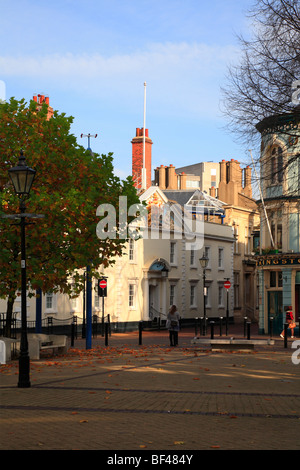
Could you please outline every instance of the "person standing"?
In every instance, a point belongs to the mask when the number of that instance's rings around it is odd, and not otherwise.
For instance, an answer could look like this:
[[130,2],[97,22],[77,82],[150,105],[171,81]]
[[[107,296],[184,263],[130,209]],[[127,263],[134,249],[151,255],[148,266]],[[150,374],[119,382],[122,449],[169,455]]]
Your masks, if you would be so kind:
[[[286,310],[286,323],[288,323],[288,328],[291,329],[291,338],[294,338],[294,329],[296,325],[295,326],[294,319],[292,309],[292,308],[293,307],[289,306],[285,308]],[[280,335],[281,338],[284,338],[284,330],[283,330]]]
[[178,334],[180,327],[180,316],[175,305],[173,305],[170,309],[170,310],[167,317],[167,327],[169,331],[170,346],[177,346],[178,344]]

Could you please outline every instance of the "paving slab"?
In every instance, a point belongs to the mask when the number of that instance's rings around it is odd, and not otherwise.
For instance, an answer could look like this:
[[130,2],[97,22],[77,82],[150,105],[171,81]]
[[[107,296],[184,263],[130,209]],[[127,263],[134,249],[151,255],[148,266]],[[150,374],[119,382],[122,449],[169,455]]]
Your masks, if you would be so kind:
[[141,346],[136,333],[112,334],[105,347],[103,337],[93,338],[92,349],[85,349],[85,340],[77,340],[64,356],[43,355],[39,361],[31,361],[31,387],[27,389],[18,388],[18,361],[13,361],[0,366],[0,450],[95,450],[103,452],[106,460],[127,451],[132,455],[149,455],[149,459],[158,452],[173,455],[192,455],[199,458],[199,450],[299,450],[300,418],[300,365],[294,359],[300,358],[290,341],[286,350],[283,346],[283,342],[276,339],[273,344],[263,345],[250,352],[231,351],[213,352],[207,346],[191,345],[192,331],[181,331],[178,348],[169,348],[167,331],[155,332],[144,332]]

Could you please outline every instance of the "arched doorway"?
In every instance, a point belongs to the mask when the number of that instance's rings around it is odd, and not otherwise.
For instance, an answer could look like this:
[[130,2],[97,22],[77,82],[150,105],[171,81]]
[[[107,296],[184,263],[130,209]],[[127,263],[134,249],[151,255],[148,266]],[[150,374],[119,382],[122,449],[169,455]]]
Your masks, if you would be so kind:
[[168,273],[170,269],[168,263],[164,259],[158,258],[151,265],[148,271],[149,304],[149,319],[154,322],[161,322],[165,320],[168,312],[167,291],[167,287]]

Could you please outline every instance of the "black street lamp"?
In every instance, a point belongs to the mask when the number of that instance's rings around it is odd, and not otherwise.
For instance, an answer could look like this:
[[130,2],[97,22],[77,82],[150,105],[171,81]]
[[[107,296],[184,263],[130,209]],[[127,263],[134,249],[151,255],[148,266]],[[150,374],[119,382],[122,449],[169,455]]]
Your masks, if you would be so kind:
[[27,285],[26,274],[26,259],[25,236],[25,198],[29,196],[30,191],[35,175],[36,171],[26,166],[25,157],[21,149],[18,165],[16,167],[9,169],[9,175],[13,185],[14,189],[20,200],[20,214],[17,216],[20,218],[21,236],[21,338],[19,364],[19,377],[18,388],[26,388],[30,387],[29,368],[30,370],[30,360],[28,352],[27,325],[26,296]]
[[208,264],[209,259],[203,254],[202,258],[199,259],[201,267],[202,267],[203,271],[203,307],[204,317],[203,334],[206,335],[206,302],[205,298],[206,294],[205,291],[206,285],[205,287],[206,275],[205,270]]

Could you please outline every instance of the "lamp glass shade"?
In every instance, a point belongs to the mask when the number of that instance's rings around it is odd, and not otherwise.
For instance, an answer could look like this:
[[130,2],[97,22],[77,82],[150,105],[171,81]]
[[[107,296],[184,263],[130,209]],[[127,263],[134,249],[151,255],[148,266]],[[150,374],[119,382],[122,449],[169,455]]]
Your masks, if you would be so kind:
[[202,268],[205,269],[207,266],[208,262],[208,258],[204,255],[199,260]]
[[24,197],[28,196],[35,176],[36,171],[28,167],[25,162],[25,158],[22,152],[19,159],[18,166],[14,167],[9,170],[9,175],[15,190],[16,194],[20,197]]

